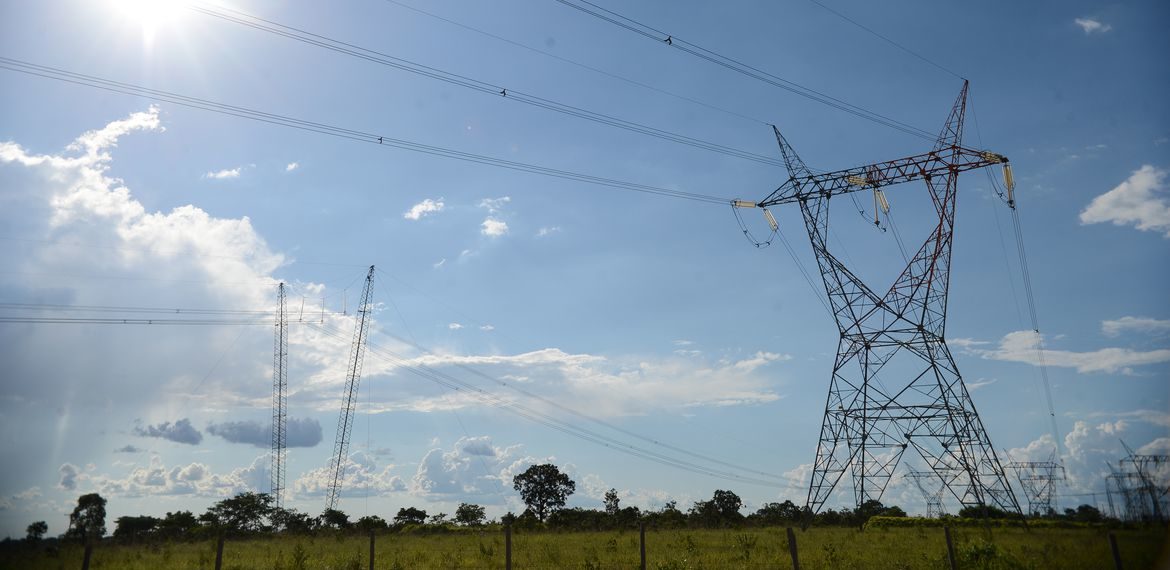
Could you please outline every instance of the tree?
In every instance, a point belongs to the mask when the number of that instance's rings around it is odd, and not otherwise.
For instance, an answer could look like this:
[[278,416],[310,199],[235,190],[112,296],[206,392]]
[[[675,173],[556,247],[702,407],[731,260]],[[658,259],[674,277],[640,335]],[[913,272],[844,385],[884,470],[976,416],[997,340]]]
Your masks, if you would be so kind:
[[115,520],[115,529],[113,534],[114,538],[124,540],[137,540],[146,538],[155,532],[161,520],[155,517],[149,516],[123,516]]
[[427,514],[425,510],[418,509],[413,507],[400,508],[394,520],[395,525],[415,524],[419,525],[424,524],[427,518]]
[[288,509],[279,507],[274,509],[269,518],[275,531],[281,531],[293,534],[307,534],[317,529],[319,521],[315,518],[294,509]]
[[91,493],[79,497],[77,506],[70,515],[69,528],[66,533],[66,538],[81,539],[100,538],[106,534],[105,522],[106,512],[105,507],[108,502],[97,493]]
[[207,521],[217,527],[231,533],[253,533],[268,530],[267,520],[273,513],[272,499],[271,495],[261,493],[245,492],[219,502],[214,505],[200,518]]
[[728,526],[740,523],[744,516],[739,512],[743,504],[741,499],[734,492],[723,490],[716,490],[711,500],[696,502],[689,512],[690,517],[701,525],[710,527],[719,526]]
[[188,534],[200,525],[196,517],[189,511],[177,511],[176,513],[168,512],[159,523],[156,532],[164,537],[171,538],[177,538],[190,535]]
[[560,472],[554,464],[532,465],[522,473],[513,477],[514,489],[519,492],[523,501],[540,522],[544,522],[550,512],[565,505],[567,497],[575,491],[575,483],[566,475]]
[[801,513],[801,509],[789,500],[786,500],[782,503],[766,503],[753,514],[752,518],[756,520],[758,524],[765,525],[776,525],[789,524],[799,520]]
[[485,507],[474,504],[461,503],[456,510],[455,517],[455,521],[459,524],[466,526],[477,526],[483,524],[485,517]]
[[326,527],[344,530],[350,527],[350,522],[347,514],[336,509],[326,508],[320,516],[321,526]]
[[386,521],[380,517],[375,515],[370,515],[359,518],[354,525],[355,528],[363,533],[368,533],[372,531],[379,531],[387,529],[388,525]]
[[27,528],[27,541],[34,542],[41,540],[46,533],[48,529],[47,525],[45,521],[38,521],[30,524]]
[[605,510],[608,515],[615,516],[620,510],[620,499],[615,489],[613,487],[605,493],[604,500]]

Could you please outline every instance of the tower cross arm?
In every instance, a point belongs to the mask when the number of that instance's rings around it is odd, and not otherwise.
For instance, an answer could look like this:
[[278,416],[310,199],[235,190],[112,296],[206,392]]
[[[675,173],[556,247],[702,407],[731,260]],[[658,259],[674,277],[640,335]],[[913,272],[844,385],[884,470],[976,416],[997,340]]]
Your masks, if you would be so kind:
[[827,198],[835,195],[879,188],[926,178],[1008,163],[1007,157],[991,152],[955,146],[909,157],[831,172],[794,176],[756,205],[762,207],[796,202],[812,198]]

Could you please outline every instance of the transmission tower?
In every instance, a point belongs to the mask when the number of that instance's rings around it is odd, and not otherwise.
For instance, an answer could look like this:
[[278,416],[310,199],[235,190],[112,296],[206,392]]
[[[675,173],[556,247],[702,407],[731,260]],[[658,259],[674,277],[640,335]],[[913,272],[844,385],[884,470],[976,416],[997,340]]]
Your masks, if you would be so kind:
[[[813,174],[774,126],[774,131],[791,177],[761,202],[735,201],[733,206],[765,208],[765,216],[775,229],[776,224],[767,207],[796,203],[800,208],[840,335],[807,502],[811,512],[818,512],[846,471],[851,471],[857,505],[882,496],[905,450],[913,448],[963,506],[992,505],[1013,513],[1021,510],[944,339],[958,173],[1002,164],[1007,184],[1011,186],[1007,157],[960,146],[968,87],[966,81],[932,150],[920,155],[833,172]],[[870,190],[879,204],[885,203],[881,188],[918,180],[924,181],[938,217],[937,224],[889,290],[881,296],[864,283],[828,248],[829,205],[833,196]]]
[[327,509],[335,509],[340,494],[344,470],[347,459],[350,435],[352,428],[356,394],[361,374],[369,326],[369,314],[372,310],[371,299],[371,291],[374,275],[375,266],[370,266],[357,310],[357,322],[351,347],[341,411],[339,415],[334,452],[331,463],[333,475],[327,498]]
[[283,506],[283,493],[285,485],[285,473],[286,441],[287,436],[286,425],[286,402],[288,354],[286,295],[284,283],[280,283],[278,289],[278,308],[275,328],[271,444],[271,493],[275,506],[279,508]]
[[1055,461],[1055,451],[1052,458],[1046,461],[1031,462],[1025,461],[1014,461],[1007,464],[1006,468],[1015,470],[1017,477],[1027,497],[1029,514],[1044,516],[1054,512],[1052,507],[1056,483],[1064,479],[1064,467]]
[[1122,440],[1123,446],[1129,455],[1118,462],[1121,470],[1117,473],[1127,481],[1126,487],[1133,499],[1127,497],[1127,504],[1140,504],[1144,516],[1147,512],[1154,520],[1163,521],[1167,510],[1166,502],[1170,487],[1167,483],[1167,468],[1170,464],[1170,456],[1161,454],[1137,454]]
[[945,482],[933,471],[911,471],[907,473],[907,477],[913,480],[922,494],[927,506],[926,518],[939,518],[946,513],[943,504],[943,497],[946,490]]

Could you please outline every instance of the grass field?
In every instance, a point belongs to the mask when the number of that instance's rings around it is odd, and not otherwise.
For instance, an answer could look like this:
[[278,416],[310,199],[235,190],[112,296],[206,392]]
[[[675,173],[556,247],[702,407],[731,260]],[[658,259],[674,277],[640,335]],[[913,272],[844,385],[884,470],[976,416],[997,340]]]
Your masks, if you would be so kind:
[[[1097,529],[992,529],[952,529],[959,569],[1001,569],[1016,568],[1107,569],[1114,568],[1106,530]],[[859,530],[842,528],[815,528],[796,534],[802,569],[949,569],[943,530],[930,528]],[[784,528],[759,529],[646,531],[647,568],[659,569],[791,568]],[[512,536],[513,568],[569,568],[594,569],[639,568],[639,536],[636,531],[577,533],[517,533]],[[376,537],[376,569],[441,568],[504,568],[506,539],[499,530],[423,535],[382,534]],[[318,536],[226,541],[223,569],[368,569],[369,538],[352,536]],[[216,544],[207,542],[130,545],[104,543],[94,548],[91,564],[92,569],[213,569]],[[1166,550],[1166,528],[1115,531],[1125,569],[1170,568]],[[7,569],[80,569],[83,548],[71,544],[56,551],[12,545],[0,551],[0,567]]]

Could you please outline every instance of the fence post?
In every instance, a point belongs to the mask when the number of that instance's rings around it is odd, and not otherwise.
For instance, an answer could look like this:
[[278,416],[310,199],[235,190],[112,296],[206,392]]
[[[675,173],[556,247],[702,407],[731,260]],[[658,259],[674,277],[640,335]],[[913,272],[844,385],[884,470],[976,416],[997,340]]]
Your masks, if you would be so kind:
[[510,524],[504,526],[505,534],[505,570],[512,570],[512,533]]
[[369,570],[374,570],[375,564],[375,532],[371,528],[369,536]]
[[1108,535],[1114,563],[1116,570],[1122,570],[1123,568],[1120,553],[1115,534],[1111,531]]
[[646,553],[645,530],[645,523],[641,521],[640,526],[640,570],[646,570],[647,566],[646,561]]
[[793,568],[795,570],[799,570],[800,567],[795,534],[792,527],[787,527],[786,531],[789,550]]
[[944,530],[949,566],[951,570],[957,570],[957,563],[954,550],[953,543],[950,531],[949,526],[944,526]]
[[93,546],[91,541],[88,539],[85,540],[84,550],[82,566],[82,570],[89,570],[89,569]]
[[222,564],[223,551],[224,543],[224,538],[221,534],[217,540],[215,567],[214,565],[215,570],[221,570]]

